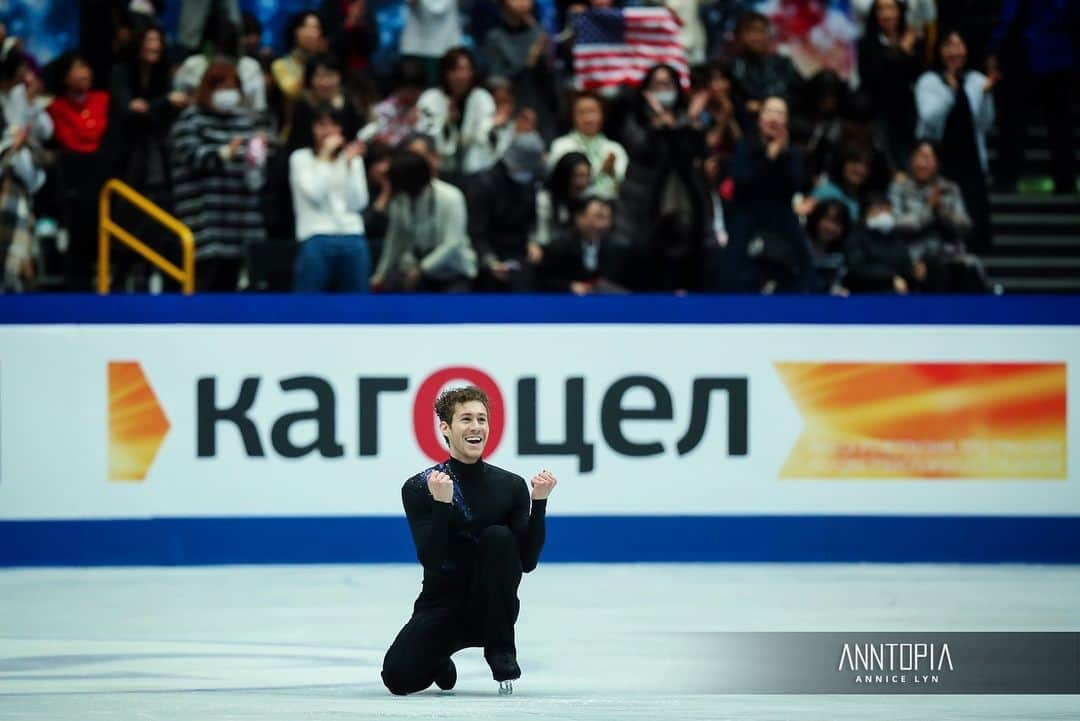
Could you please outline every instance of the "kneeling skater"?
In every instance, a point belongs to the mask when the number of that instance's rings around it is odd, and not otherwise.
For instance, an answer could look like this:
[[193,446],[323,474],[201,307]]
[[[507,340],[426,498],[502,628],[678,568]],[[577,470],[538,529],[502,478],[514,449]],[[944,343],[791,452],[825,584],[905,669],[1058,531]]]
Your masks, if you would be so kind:
[[449,459],[408,479],[402,487],[403,503],[417,553],[424,570],[422,591],[414,604],[413,615],[398,634],[385,656],[381,679],[392,693],[402,695],[424,690],[434,683],[444,691],[454,687],[457,675],[451,655],[466,647],[480,647],[502,694],[512,693],[512,681],[522,675],[515,656],[514,627],[520,608],[517,592],[523,574],[536,568],[545,538],[545,504],[557,481],[549,471],[542,471],[531,480],[531,494],[523,478],[485,462],[482,458],[489,432],[489,403],[485,392],[474,386],[445,390],[434,403],[440,430],[449,447]]

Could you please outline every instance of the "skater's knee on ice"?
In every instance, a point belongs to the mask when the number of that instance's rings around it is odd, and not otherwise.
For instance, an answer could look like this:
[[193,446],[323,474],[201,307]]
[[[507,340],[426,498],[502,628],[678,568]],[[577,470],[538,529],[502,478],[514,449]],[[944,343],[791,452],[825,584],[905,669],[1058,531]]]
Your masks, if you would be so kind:
[[405,695],[423,690],[433,682],[429,679],[426,684],[419,679],[412,673],[396,671],[384,668],[381,674],[383,682],[387,689],[394,695]]

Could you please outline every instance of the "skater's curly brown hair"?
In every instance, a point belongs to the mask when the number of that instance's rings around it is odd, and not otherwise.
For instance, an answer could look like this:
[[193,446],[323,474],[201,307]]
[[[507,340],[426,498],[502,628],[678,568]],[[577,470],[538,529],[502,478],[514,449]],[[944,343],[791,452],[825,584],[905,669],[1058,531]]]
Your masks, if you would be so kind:
[[434,409],[440,420],[448,424],[452,423],[454,410],[457,405],[473,401],[480,401],[484,406],[486,411],[490,414],[490,404],[487,394],[477,386],[466,386],[446,390],[438,396],[434,405]]

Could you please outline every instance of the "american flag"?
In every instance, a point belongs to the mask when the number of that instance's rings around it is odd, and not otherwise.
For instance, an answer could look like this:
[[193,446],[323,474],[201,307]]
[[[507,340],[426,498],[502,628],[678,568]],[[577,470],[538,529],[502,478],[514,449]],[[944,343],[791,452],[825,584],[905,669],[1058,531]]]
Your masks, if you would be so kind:
[[588,90],[621,85],[637,86],[648,69],[657,64],[664,63],[672,66],[679,72],[683,86],[689,86],[689,70],[685,47],[679,41],[680,21],[669,9],[660,7],[630,7],[622,9],[609,8],[588,10],[575,16],[573,55],[576,80],[579,89]]

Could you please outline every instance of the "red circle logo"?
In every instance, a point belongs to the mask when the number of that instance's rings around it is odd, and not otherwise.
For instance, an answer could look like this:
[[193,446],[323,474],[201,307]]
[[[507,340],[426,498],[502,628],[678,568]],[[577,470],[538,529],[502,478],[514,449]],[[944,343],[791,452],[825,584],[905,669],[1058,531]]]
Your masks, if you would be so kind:
[[487,373],[473,367],[459,366],[438,370],[426,378],[420,386],[415,396],[413,410],[414,432],[421,451],[432,461],[441,462],[449,456],[446,443],[433,422],[435,400],[445,385],[452,381],[462,380],[477,386],[487,394],[490,403],[488,423],[489,431],[484,456],[489,457],[495,453],[501,440],[504,428],[505,418],[503,397],[496,383]]

